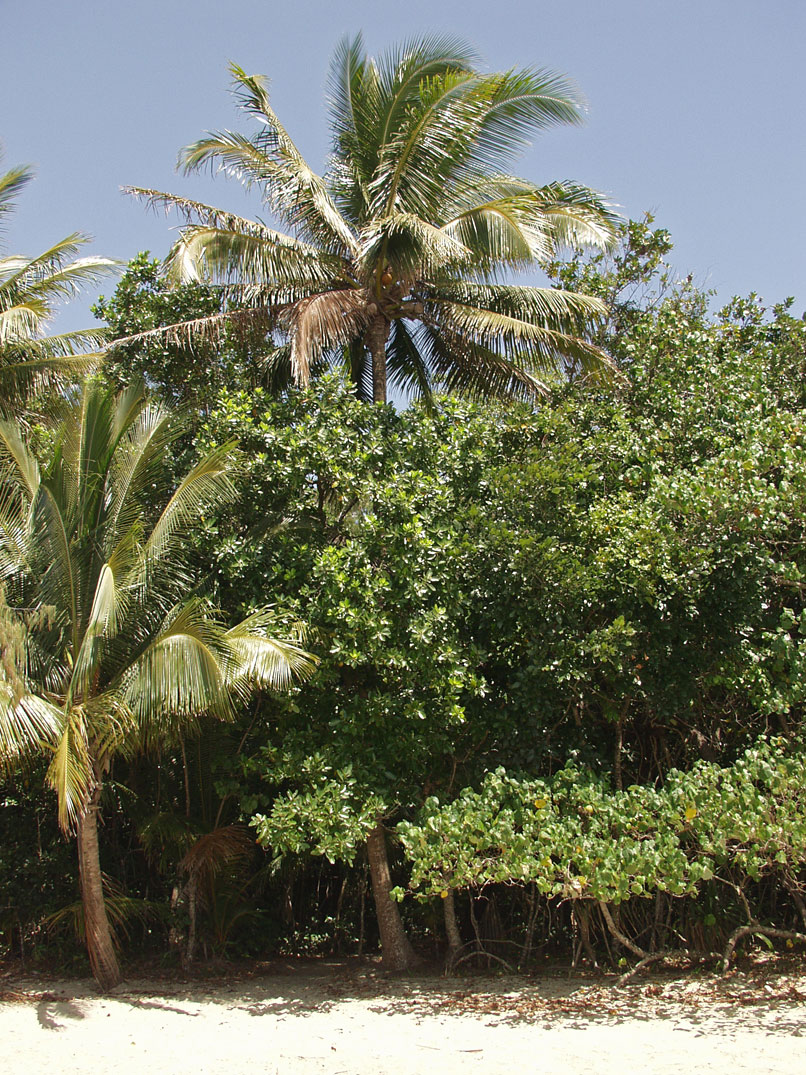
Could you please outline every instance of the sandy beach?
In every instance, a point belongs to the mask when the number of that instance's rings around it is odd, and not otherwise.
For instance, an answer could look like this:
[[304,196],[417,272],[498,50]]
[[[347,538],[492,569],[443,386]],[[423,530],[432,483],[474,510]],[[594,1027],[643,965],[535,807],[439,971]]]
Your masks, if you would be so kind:
[[601,1075],[635,1072],[787,1073],[806,1071],[806,967],[762,961],[726,976],[657,974],[616,990],[600,981],[558,974],[535,978],[386,978],[375,965],[323,960],[301,964],[283,960],[254,975],[199,980],[128,979],[111,995],[99,996],[89,980],[62,980],[7,973],[0,976],[0,1035],[4,1072],[84,1075],[88,1072],[114,1072],[118,1075],[176,1075],[189,1071],[214,1075],[314,1075],[411,1075],[533,1072],[566,1074],[587,1071]]

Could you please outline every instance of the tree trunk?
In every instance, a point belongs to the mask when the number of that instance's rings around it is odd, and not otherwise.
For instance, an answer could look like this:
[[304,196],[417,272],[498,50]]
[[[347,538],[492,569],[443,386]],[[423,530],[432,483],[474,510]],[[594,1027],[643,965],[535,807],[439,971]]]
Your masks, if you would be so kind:
[[443,899],[444,918],[445,928],[449,952],[449,956],[453,956],[462,948],[462,941],[458,926],[455,910],[454,890],[449,889]]
[[111,936],[104,899],[99,853],[97,825],[100,790],[99,785],[94,791],[86,811],[79,821],[77,836],[80,884],[87,946],[93,976],[103,992],[115,987],[122,979]]
[[387,381],[386,344],[390,329],[390,323],[383,314],[378,313],[372,319],[365,333],[364,342],[371,355],[372,361],[373,403],[387,403]]
[[615,790],[622,791],[623,787],[622,757],[623,747],[624,713],[624,708],[620,713],[616,724],[615,731],[614,759],[613,766],[613,782]]
[[198,878],[194,871],[189,877],[187,885],[188,903],[188,934],[183,963],[184,967],[188,968],[194,962],[197,937],[197,908]]
[[367,848],[373,892],[381,941],[383,966],[390,971],[405,971],[415,965],[418,961],[404,930],[397,903],[390,896],[392,886],[387,853],[385,830],[381,822],[367,836]]

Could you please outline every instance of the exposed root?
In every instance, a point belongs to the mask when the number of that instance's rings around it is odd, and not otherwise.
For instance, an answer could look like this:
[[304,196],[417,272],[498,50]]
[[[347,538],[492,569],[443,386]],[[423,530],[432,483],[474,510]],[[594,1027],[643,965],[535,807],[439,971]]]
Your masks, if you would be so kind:
[[738,942],[747,936],[756,935],[795,941],[806,943],[806,934],[795,931],[763,926],[753,923],[737,928],[731,935],[722,957],[722,965],[721,969],[723,974],[727,972],[732,955]]

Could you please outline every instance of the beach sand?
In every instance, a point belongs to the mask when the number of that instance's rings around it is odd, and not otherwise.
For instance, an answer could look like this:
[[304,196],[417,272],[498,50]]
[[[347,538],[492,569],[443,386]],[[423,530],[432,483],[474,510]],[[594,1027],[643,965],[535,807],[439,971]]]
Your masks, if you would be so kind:
[[373,962],[281,960],[250,974],[219,972],[215,979],[128,979],[110,995],[99,996],[91,981],[48,978],[11,972],[0,973],[0,1013],[1,1071],[9,1073],[172,1075],[189,1072],[219,1075],[421,1075],[544,1073],[548,1075],[710,1072],[728,1075],[806,1072],[806,964],[773,960],[752,963],[727,975],[665,973],[642,978],[619,990],[596,979],[558,973],[537,977],[387,978]]

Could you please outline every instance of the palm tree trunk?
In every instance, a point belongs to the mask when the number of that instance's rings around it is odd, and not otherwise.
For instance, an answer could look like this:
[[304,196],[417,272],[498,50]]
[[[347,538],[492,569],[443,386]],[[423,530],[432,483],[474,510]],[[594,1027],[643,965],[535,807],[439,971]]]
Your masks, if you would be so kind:
[[100,789],[98,785],[93,793],[86,811],[79,820],[77,835],[80,886],[83,908],[86,940],[92,973],[102,991],[109,991],[121,981],[121,974],[111,937],[104,899],[99,853],[97,824]]
[[376,910],[381,942],[383,967],[393,971],[405,971],[415,965],[418,961],[404,930],[397,903],[391,898],[391,878],[388,861],[385,831],[383,824],[379,822],[367,837],[367,847],[373,894]]
[[390,323],[382,313],[378,313],[371,320],[364,337],[365,344],[372,358],[373,402],[378,403],[387,403],[387,379],[386,344],[390,330]]

